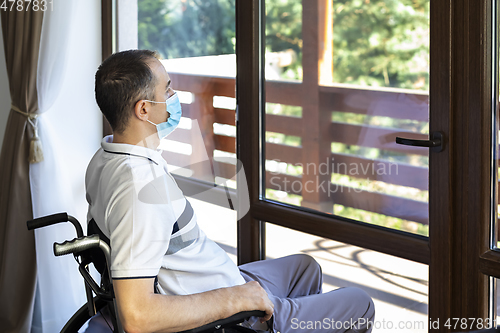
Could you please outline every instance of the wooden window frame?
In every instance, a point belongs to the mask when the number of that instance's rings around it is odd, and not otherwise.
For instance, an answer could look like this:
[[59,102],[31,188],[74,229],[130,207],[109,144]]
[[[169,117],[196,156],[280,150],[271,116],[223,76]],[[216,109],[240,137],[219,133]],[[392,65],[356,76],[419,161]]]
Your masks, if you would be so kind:
[[[492,1],[456,0],[431,1],[431,71],[430,94],[431,119],[431,132],[440,131],[445,134],[445,150],[440,153],[430,153],[429,182],[435,185],[430,188],[429,217],[434,223],[430,224],[429,238],[379,227],[299,207],[295,207],[263,199],[261,193],[263,144],[261,131],[264,94],[262,86],[262,41],[255,37],[262,33],[261,0],[237,0],[237,40],[248,41],[237,50],[238,66],[237,91],[241,91],[238,101],[238,120],[246,125],[238,128],[238,156],[247,172],[251,202],[249,215],[238,221],[238,258],[243,262],[262,259],[263,221],[272,223],[296,230],[377,251],[429,265],[429,318],[445,323],[448,318],[485,318],[489,316],[489,276],[500,276],[500,253],[489,250],[493,175],[492,170],[492,95],[491,79],[492,65],[491,41]],[[303,21],[304,30],[314,31],[316,20]],[[319,0],[308,0],[306,11],[317,8]],[[436,331],[447,331],[444,326]]]
[[[102,62],[114,53],[116,49],[116,28],[115,17],[116,13],[115,8],[116,5],[115,0],[101,0],[101,32]],[[103,114],[102,118],[103,122],[103,136],[106,136],[112,134],[112,129],[108,121]]]
[[491,81],[492,73],[492,1],[447,0],[437,2],[431,0],[431,74],[431,93],[431,105],[431,131],[443,131],[448,139],[445,151],[438,154],[431,154],[430,183],[436,184],[430,191],[430,242],[431,254],[429,274],[429,318],[445,321],[449,318],[489,318],[489,277],[481,272],[481,256],[489,250],[492,203],[491,193],[494,179],[492,175],[492,117],[493,101]]

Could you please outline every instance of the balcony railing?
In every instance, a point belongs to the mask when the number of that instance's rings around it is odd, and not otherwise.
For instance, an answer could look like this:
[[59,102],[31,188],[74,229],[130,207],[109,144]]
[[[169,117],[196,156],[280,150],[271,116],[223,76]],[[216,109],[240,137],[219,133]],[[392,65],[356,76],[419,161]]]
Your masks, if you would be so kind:
[[[399,128],[387,128],[365,124],[353,124],[331,121],[320,134],[317,146],[318,152],[324,151],[323,155],[317,154],[311,156],[322,156],[319,161],[310,161],[311,151],[305,152],[302,147],[266,142],[266,160],[276,160],[294,165],[306,165],[310,163],[320,163],[329,158],[337,165],[356,165],[361,170],[368,170],[398,168],[396,173],[365,172],[359,175],[350,174],[349,168],[336,168],[322,178],[330,183],[332,173],[393,185],[408,187],[424,191],[428,191],[428,167],[396,162],[385,159],[372,159],[351,154],[335,153],[323,147],[330,147],[333,142],[365,148],[374,148],[410,156],[428,156],[428,149],[395,144],[395,136],[417,139],[427,139],[428,135]],[[214,160],[214,150],[231,153],[236,153],[235,137],[227,136],[214,133],[214,123],[235,126],[235,110],[213,107],[214,96],[235,97],[235,79],[231,78],[174,73],[169,73],[176,90],[190,92],[194,95],[193,102],[189,104],[183,104],[183,116],[197,120],[206,147],[192,147],[192,153],[188,155],[171,152],[165,153],[170,164],[181,166],[191,166],[195,178],[213,181],[213,174],[204,168],[198,168],[200,157],[206,150],[216,176],[227,179],[235,178],[235,165]],[[358,88],[350,86],[319,86],[319,103],[316,107],[318,112],[330,114],[334,112],[386,117],[398,120],[410,120],[428,123],[428,94],[411,90]],[[314,204],[332,207],[336,204],[422,224],[428,224],[428,205],[426,201],[386,193],[356,189],[344,186],[342,191],[335,191],[326,196],[310,196],[306,205],[315,208]],[[266,131],[299,137],[303,140],[313,140],[319,134],[303,126],[303,118],[271,114],[266,114],[265,124]],[[302,82],[266,81],[266,102],[294,106],[303,106],[305,98],[301,93]],[[284,190],[288,193],[303,196],[302,190],[307,186],[286,187],[286,183],[305,182],[305,176],[266,171],[266,189]],[[178,129],[168,139],[191,145],[193,136],[192,130]]]

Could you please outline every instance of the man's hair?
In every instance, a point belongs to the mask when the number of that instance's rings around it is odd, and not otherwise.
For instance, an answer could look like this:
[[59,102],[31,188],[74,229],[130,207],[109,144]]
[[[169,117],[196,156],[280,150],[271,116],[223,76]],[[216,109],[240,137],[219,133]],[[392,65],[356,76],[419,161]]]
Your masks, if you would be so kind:
[[142,99],[155,100],[155,91],[156,79],[148,63],[154,58],[159,59],[159,55],[156,51],[144,50],[128,50],[116,53],[106,59],[99,67],[95,76],[95,98],[100,109],[110,124],[114,132],[121,133],[125,130],[135,104]]

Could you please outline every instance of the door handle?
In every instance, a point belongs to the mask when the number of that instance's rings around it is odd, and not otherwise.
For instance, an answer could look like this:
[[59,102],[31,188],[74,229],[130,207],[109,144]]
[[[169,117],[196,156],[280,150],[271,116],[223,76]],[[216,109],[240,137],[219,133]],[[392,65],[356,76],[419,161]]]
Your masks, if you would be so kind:
[[431,151],[436,152],[440,152],[444,149],[443,134],[440,132],[433,132],[430,136],[430,140],[420,140],[396,137],[396,143],[399,144],[420,147],[428,147]]

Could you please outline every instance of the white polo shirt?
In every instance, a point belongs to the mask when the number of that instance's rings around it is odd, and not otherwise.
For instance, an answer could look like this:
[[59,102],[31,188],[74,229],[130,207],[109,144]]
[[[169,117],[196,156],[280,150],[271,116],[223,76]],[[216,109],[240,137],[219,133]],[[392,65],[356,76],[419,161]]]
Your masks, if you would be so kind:
[[167,164],[158,151],[133,145],[112,143],[112,136],[108,136],[103,139],[101,146],[92,159],[87,169],[86,181],[87,200],[89,204],[88,221],[94,219],[101,230],[110,240],[111,250],[111,274],[113,279],[141,278],[158,276],[160,293],[172,295],[182,295],[202,292],[218,288],[239,285],[245,282],[236,266],[219,246],[209,239],[198,226],[195,213],[167,169]]

